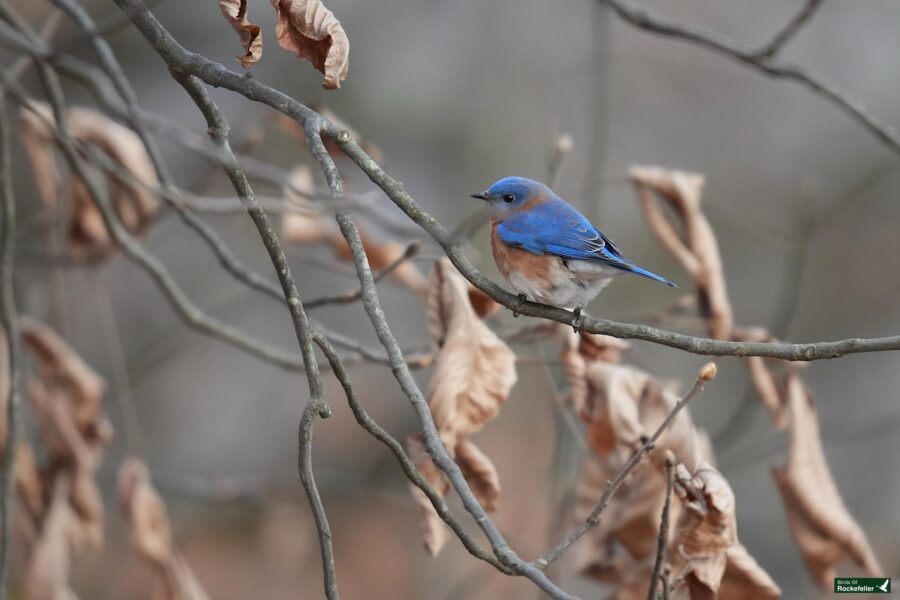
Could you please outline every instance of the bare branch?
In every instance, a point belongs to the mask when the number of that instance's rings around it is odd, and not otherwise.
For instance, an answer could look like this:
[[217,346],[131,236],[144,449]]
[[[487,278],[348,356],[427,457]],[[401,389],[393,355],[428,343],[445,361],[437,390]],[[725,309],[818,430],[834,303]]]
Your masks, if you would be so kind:
[[[900,154],[900,135],[895,128],[879,119],[860,101],[849,96],[814,73],[798,66],[775,61],[775,56],[763,54],[767,49],[755,50],[741,43],[701,27],[668,19],[641,7],[630,0],[600,0],[613,8],[622,19],[640,29],[666,37],[676,38],[708,49],[742,63],[773,78],[791,81],[807,88],[832,104],[858,122],[891,150]],[[776,52],[784,42],[779,42],[775,47]],[[788,31],[788,39],[796,31]],[[794,29],[802,25],[802,20]]]
[[14,506],[13,479],[15,450],[19,434],[18,429],[20,397],[19,392],[19,335],[14,295],[14,284],[13,277],[16,209],[12,188],[10,163],[9,126],[4,92],[0,89],[0,201],[2,205],[2,219],[0,223],[0,325],[2,329],[0,342],[7,346],[5,355],[6,365],[0,366],[0,373],[5,372],[7,378],[0,377],[0,394],[7,394],[0,404],[6,410],[2,418],[5,422],[5,438],[2,442],[2,473],[0,477],[0,564],[0,600],[5,599],[8,585],[13,504]]
[[[352,290],[341,294],[330,296],[326,296],[310,300],[305,303],[308,310],[331,304],[345,304],[353,302],[362,297],[362,288],[356,290]],[[403,254],[374,275],[373,281],[377,283],[383,279],[405,262],[415,256],[419,251],[421,247],[421,242],[417,240],[409,244]]]
[[[648,591],[647,600],[655,600],[657,586],[662,575],[668,541],[669,519],[670,507],[673,485],[673,479],[675,463],[675,456],[671,451],[667,451],[665,462],[666,492],[659,528],[657,544],[657,551],[653,568],[650,580],[650,586]],[[664,589],[668,587],[664,582]]]
[[760,58],[770,58],[776,55],[797,33],[812,17],[820,5],[823,0],[806,0],[805,4],[799,12],[789,21],[785,25],[781,30],[774,35],[770,41],[756,52]]

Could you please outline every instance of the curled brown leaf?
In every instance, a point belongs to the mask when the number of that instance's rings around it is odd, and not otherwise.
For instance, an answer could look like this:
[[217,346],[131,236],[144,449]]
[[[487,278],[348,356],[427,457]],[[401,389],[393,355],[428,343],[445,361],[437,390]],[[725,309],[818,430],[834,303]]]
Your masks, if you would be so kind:
[[818,421],[812,397],[795,372],[787,377],[787,401],[790,418],[791,441],[787,465],[773,469],[773,476],[783,498],[791,532],[814,579],[824,588],[831,588],[834,576],[834,566],[848,556],[870,576],[877,577],[885,574],[862,529],[846,508],[826,461],[819,433]]
[[[648,225],[659,241],[692,277],[697,288],[699,303],[702,313],[707,319],[710,336],[717,339],[728,339],[733,325],[733,313],[728,299],[717,240],[711,226],[700,208],[703,188],[705,181],[703,175],[653,167],[636,167],[631,168],[629,174],[637,193]],[[669,203],[680,221],[677,225],[660,208],[654,198],[654,194]]]
[[320,0],[271,0],[277,14],[276,33],[280,47],[297,53],[297,57],[310,61],[315,68],[325,75],[323,86],[327,89],[337,89],[347,76],[349,68],[349,40],[341,24],[331,11],[326,8]]
[[27,600],[77,600],[77,596],[69,586],[70,570],[70,544],[73,530],[76,526],[76,517],[68,501],[69,483],[66,476],[56,478],[49,506],[25,569],[23,585],[23,597]]
[[[158,188],[158,180],[151,161],[139,137],[131,130],[95,111],[83,108],[71,108],[66,113],[70,134],[79,142],[100,151],[127,173],[127,177],[111,174],[105,179],[108,193],[115,211],[125,227],[133,233],[141,233],[147,230],[158,210],[159,203],[152,190]],[[68,182],[63,182],[55,160],[55,119],[48,104],[34,102],[20,111],[19,122],[26,149],[35,174],[43,201],[49,207],[58,207],[62,201],[61,190],[68,189],[69,220],[67,235],[70,252],[76,259],[93,260],[107,256],[113,248],[113,241],[106,229],[98,209],[83,183],[73,176]]]
[[162,584],[166,600],[208,600],[207,594],[182,557],[174,548],[165,504],[150,482],[149,471],[139,459],[131,458],[125,461],[120,468],[118,480],[118,492],[123,511],[131,529],[132,545],[138,555],[154,567]]
[[249,22],[247,15],[248,0],[219,0],[219,6],[223,15],[238,35],[244,51],[244,55],[236,57],[242,66],[246,68],[254,64],[262,57],[262,39],[260,27]]
[[[515,355],[498,336],[487,327],[472,304],[470,286],[447,258],[437,261],[427,290],[426,301],[429,330],[438,353],[429,391],[429,406],[441,440],[458,463],[476,495],[486,510],[493,510],[498,503],[500,492],[499,478],[492,462],[468,438],[496,416],[516,380]],[[446,529],[423,494],[414,487],[417,500],[424,510],[423,527],[429,552],[436,554],[448,537]],[[410,452],[418,457],[417,468],[442,495],[450,491],[444,478],[421,448],[421,438],[412,438]]]
[[683,503],[670,546],[674,570],[680,570],[688,563],[690,570],[686,578],[692,600],[716,598],[727,566],[727,551],[736,544],[737,538],[734,494],[724,477],[710,465],[702,462],[692,475],[682,464],[678,466],[675,490]]

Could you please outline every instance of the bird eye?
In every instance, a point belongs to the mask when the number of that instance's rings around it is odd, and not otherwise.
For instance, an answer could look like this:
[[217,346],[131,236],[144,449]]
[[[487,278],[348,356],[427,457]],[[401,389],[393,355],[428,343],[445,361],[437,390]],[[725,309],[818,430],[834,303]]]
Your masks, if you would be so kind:
[[504,194],[502,198],[504,202],[509,203],[511,203],[515,201],[515,196],[512,194]]

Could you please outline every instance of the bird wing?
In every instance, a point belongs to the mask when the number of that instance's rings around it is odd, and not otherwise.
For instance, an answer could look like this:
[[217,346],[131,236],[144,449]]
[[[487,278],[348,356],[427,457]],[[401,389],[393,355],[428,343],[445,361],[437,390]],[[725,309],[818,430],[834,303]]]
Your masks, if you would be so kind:
[[535,254],[551,254],[565,258],[587,260],[600,260],[612,263],[626,263],[617,248],[578,211],[560,199],[556,198],[544,202],[524,211],[518,212],[503,220],[496,229],[501,239],[508,245],[521,248]]

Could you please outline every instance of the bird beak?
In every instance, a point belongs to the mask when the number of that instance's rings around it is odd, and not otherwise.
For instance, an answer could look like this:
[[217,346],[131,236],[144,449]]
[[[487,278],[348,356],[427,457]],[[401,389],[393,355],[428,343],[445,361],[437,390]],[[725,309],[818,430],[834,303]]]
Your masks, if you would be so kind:
[[485,193],[475,193],[477,194],[473,194],[469,197],[482,200],[487,201],[489,196]]

